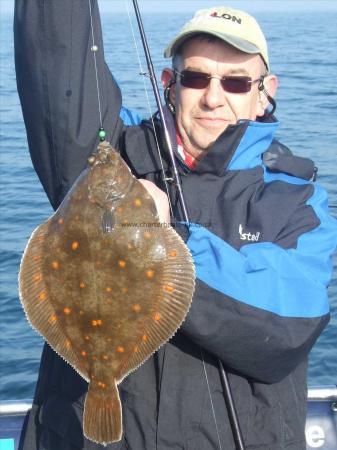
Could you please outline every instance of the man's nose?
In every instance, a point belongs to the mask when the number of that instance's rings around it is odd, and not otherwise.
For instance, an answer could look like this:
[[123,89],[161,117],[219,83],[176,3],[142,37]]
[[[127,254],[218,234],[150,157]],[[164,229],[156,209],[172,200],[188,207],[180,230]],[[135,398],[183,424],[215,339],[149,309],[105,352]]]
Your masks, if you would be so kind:
[[203,97],[202,96],[204,105],[210,109],[214,109],[225,104],[226,100],[226,96],[224,91],[221,85],[221,80],[216,78],[212,78],[209,83],[205,90]]

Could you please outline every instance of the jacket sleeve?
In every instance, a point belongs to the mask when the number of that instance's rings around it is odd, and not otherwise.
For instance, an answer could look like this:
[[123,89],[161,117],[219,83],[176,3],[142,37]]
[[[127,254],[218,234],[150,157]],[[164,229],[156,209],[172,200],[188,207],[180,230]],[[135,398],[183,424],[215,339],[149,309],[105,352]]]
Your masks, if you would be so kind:
[[329,309],[327,297],[327,288],[332,272],[331,256],[337,244],[337,222],[327,212],[327,197],[324,190],[316,185],[314,194],[307,203],[314,209],[320,224],[298,238],[296,248],[284,249],[276,243],[254,243],[242,246],[238,251],[205,228],[197,226],[190,225],[190,235],[187,244],[191,251],[195,262],[197,277],[196,289],[191,308],[186,320],[183,324],[181,330],[199,345],[221,359],[226,366],[245,375],[263,382],[272,383],[279,381],[287,375],[306,357],[329,318]]
[[[95,71],[94,56],[91,50],[92,41],[89,6],[87,1],[79,0],[16,0],[14,25],[15,59],[17,83],[27,134],[29,147],[34,167],[53,207],[57,207],[85,165],[87,157],[95,148],[98,142],[98,132],[100,125]],[[112,145],[116,145],[122,124],[118,118],[121,105],[121,95],[118,87],[105,64],[100,21],[97,2],[92,0],[93,27],[95,40],[98,49],[96,53],[98,80],[103,126]]]

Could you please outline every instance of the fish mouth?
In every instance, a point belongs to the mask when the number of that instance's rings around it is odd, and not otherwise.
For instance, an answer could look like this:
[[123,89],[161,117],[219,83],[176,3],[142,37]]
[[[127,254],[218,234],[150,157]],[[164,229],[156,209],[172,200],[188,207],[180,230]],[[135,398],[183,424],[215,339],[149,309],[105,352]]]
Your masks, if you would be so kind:
[[115,191],[116,192],[109,192],[106,196],[105,200],[109,203],[114,203],[120,200],[125,197],[125,193],[123,193]]

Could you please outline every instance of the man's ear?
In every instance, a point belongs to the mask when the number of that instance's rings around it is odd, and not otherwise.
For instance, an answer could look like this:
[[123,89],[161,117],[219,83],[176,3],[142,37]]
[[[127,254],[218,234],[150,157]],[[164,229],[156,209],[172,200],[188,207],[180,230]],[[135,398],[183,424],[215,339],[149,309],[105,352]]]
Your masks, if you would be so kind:
[[165,68],[162,72],[161,79],[162,84],[165,90],[168,86],[169,88],[169,100],[174,106],[175,104],[175,83],[174,83],[170,86],[171,83],[174,79],[174,74],[173,70],[169,68]]
[[275,97],[278,86],[278,79],[276,75],[271,74],[271,75],[266,76],[263,81],[263,87],[264,88],[260,89],[259,95],[259,99],[257,109],[257,116],[260,117],[264,115],[267,108],[269,104],[269,102],[266,94],[273,98]]
[[162,72],[161,79],[162,84],[165,89],[169,84],[172,79],[173,79],[174,75],[173,70],[169,68],[164,68]]

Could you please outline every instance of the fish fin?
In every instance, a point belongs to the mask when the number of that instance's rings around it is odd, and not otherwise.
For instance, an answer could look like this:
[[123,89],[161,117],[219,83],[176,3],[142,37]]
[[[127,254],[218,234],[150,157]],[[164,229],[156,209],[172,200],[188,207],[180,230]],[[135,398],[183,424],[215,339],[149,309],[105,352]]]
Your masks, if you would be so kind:
[[111,233],[113,230],[115,226],[115,219],[113,214],[112,211],[105,210],[102,216],[102,220],[101,224],[103,233]]
[[48,287],[48,276],[44,269],[45,255],[49,254],[50,248],[46,250],[45,245],[49,238],[49,221],[35,229],[26,247],[21,262],[19,274],[19,296],[28,321],[47,341],[56,352],[66,360],[87,380],[86,370],[73,348],[71,340],[68,337],[60,322],[50,297],[50,290]]
[[86,396],[84,408],[83,425],[84,435],[91,441],[105,445],[121,440],[122,434],[122,415],[121,404],[117,387],[115,381],[113,381],[112,389],[103,393],[101,392],[101,388],[97,388],[90,382],[88,391]]
[[154,306],[154,311],[152,316],[144,326],[146,333],[147,339],[142,339],[132,355],[121,369],[120,373],[126,374],[118,380],[119,382],[129,373],[134,370],[162,345],[172,337],[185,319],[191,304],[195,286],[195,272],[193,260],[189,250],[179,235],[171,227],[165,230],[165,239],[166,259],[164,263],[163,274],[160,288],[160,292]]

